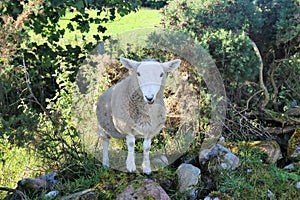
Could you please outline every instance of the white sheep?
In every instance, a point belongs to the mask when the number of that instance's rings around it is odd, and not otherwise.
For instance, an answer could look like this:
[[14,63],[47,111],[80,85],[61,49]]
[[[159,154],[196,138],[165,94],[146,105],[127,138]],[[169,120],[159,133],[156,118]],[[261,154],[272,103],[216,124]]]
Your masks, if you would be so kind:
[[164,89],[166,81],[167,73],[175,70],[180,65],[181,61],[178,59],[162,63],[152,60],[139,62],[124,58],[119,59],[123,65],[133,72],[129,76],[104,92],[99,98],[96,111],[98,122],[98,130],[99,134],[102,139],[103,153],[103,159],[102,163],[105,168],[109,167],[109,161],[108,152],[109,140],[111,137],[119,139],[126,139],[126,143],[128,148],[128,153],[126,163],[127,170],[130,172],[136,172],[134,149],[136,138],[144,138],[143,145],[143,161],[142,165],[144,174],[150,174],[151,170],[149,154],[151,143],[151,139],[160,132],[165,120],[166,111],[164,103]]

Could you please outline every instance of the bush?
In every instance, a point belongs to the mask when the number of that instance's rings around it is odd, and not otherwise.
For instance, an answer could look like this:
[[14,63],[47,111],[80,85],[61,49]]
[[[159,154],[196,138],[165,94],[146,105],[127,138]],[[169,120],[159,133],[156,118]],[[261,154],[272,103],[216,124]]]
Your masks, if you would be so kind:
[[[286,59],[291,59],[298,49],[299,25],[297,21],[299,17],[297,9],[299,8],[299,1],[290,0],[274,1],[252,1],[244,0],[240,1],[230,0],[217,0],[219,1],[206,0],[190,1],[176,0],[174,1],[169,1],[167,6],[163,10],[164,17],[162,22],[166,27],[176,29],[183,29],[188,32],[201,41],[204,47],[209,50],[212,55],[216,60],[217,65],[223,73],[223,77],[228,89],[233,86],[243,90],[242,92],[230,91],[228,93],[236,93],[230,99],[234,102],[242,97],[244,101],[258,89],[254,86],[248,87],[249,83],[258,81],[258,68],[259,64],[258,59],[254,52],[250,42],[254,41],[258,47],[263,58],[264,72],[270,71],[277,67],[279,60]],[[269,90],[272,83],[266,81]],[[278,80],[286,78],[282,75]],[[273,54],[269,53],[272,48]],[[248,89],[244,90],[245,86]]]
[[153,8],[154,9],[158,9],[163,7],[167,4],[167,0],[142,0],[142,6],[145,7]]

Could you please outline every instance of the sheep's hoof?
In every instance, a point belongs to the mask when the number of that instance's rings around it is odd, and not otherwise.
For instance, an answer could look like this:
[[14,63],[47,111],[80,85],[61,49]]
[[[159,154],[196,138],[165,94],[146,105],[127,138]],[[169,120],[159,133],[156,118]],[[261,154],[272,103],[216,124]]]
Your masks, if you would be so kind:
[[127,171],[130,173],[135,173],[136,172],[136,168],[130,168],[132,169],[127,168]]
[[144,173],[145,174],[149,176],[150,174],[151,176],[152,171],[151,170],[149,171],[143,171]]
[[143,173],[147,175],[151,175],[152,172],[151,169],[145,169],[144,167],[143,172]]

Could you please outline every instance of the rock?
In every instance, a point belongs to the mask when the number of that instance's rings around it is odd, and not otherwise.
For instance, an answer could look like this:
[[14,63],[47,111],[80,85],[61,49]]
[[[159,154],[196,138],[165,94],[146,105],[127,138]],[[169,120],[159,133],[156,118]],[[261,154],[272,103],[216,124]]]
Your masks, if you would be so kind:
[[297,182],[296,185],[296,189],[300,189],[300,182]]
[[287,154],[290,159],[299,161],[300,159],[300,129],[299,129],[295,130],[295,131],[291,137],[288,142]]
[[117,195],[117,200],[129,200],[131,199],[142,200],[146,198],[151,198],[157,200],[171,200],[170,198],[161,186],[155,182],[149,179],[141,179],[143,180],[138,180],[138,185],[137,187],[137,182],[136,180],[126,187],[121,193]]
[[86,189],[88,190],[83,190],[83,191],[72,194],[61,198],[60,200],[80,200],[78,199],[83,200],[97,200],[99,195],[95,190],[91,189]]
[[159,155],[157,156],[156,156],[152,158],[151,159],[151,164],[152,164],[154,169],[157,169],[162,168],[168,165],[169,165],[168,158],[164,155]]
[[217,197],[212,197],[208,196],[203,199],[205,200],[219,200],[219,198]]
[[24,178],[18,182],[18,189],[22,191],[27,190],[38,190],[44,188],[46,188],[46,181],[41,179],[35,178]]
[[44,195],[45,199],[53,199],[59,195],[59,191],[55,190],[56,191],[51,191]]
[[212,191],[209,195],[204,198],[204,200],[232,200],[233,198],[226,194],[216,191]]
[[44,175],[37,178],[24,178],[18,182],[18,187],[16,188],[22,191],[27,190],[29,190],[36,191],[42,189],[48,190],[50,189],[58,183],[58,180],[56,180],[57,174],[58,173],[50,173],[45,175]]
[[297,163],[292,163],[284,167],[283,169],[291,171],[293,171],[298,170],[296,169],[300,167],[300,162]]
[[267,154],[268,157],[267,158],[266,162],[269,163],[273,164],[277,162],[278,160],[282,158],[282,155],[281,150],[279,144],[275,141],[271,140],[268,140],[264,141],[257,141],[248,143],[248,144],[250,147],[254,147]]
[[275,197],[274,193],[270,190],[268,188],[267,192],[267,196],[271,199],[273,199]]
[[215,144],[212,148],[208,149],[202,150],[199,155],[199,163],[203,165],[208,164],[208,170],[224,169],[228,169],[232,170],[236,169],[239,165],[239,158],[235,155],[229,150],[225,147],[219,144]]
[[57,173],[51,173],[38,177],[38,179],[45,180],[47,185],[47,188],[51,188],[58,184],[58,180],[56,179],[58,175]]
[[195,186],[197,185],[201,175],[199,174],[201,173],[200,169],[190,164],[181,164],[176,171],[176,172],[178,176],[179,191],[183,193],[188,193],[189,199],[196,199],[197,195],[197,192]]

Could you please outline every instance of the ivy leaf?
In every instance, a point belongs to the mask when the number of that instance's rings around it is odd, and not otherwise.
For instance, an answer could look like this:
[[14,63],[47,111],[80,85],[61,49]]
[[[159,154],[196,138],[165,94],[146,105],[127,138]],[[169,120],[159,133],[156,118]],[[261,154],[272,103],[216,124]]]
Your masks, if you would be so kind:
[[107,29],[107,28],[100,25],[97,27],[98,32],[104,33]]
[[71,22],[67,24],[67,28],[71,31],[74,31],[74,28]]

